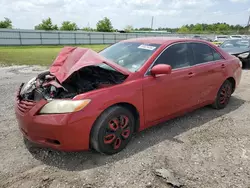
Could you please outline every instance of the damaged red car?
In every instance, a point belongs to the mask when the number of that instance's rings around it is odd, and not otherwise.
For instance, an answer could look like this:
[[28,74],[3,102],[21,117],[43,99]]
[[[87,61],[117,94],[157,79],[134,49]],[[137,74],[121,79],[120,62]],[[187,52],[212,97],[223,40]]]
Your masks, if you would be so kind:
[[98,53],[86,48],[74,47],[66,47],[62,49],[48,71],[43,72],[26,83],[21,84],[16,96],[15,111],[19,127],[25,138],[39,145],[65,151],[75,151],[92,149],[105,154],[114,154],[125,148],[131,139],[132,134],[175,117],[182,115],[193,110],[210,104],[217,109],[222,109],[226,107],[241,78],[242,65],[238,58],[227,53],[209,42],[193,39],[156,38],[142,38],[125,40],[112,45]]

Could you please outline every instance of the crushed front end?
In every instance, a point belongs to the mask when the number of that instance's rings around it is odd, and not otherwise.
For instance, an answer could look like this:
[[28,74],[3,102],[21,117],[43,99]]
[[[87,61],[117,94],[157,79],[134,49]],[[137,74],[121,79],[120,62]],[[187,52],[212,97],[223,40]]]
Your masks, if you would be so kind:
[[[80,54],[79,59],[73,58],[76,62],[71,59],[77,54],[68,53],[60,67],[65,71],[65,67],[70,67],[68,63],[71,63],[71,67],[65,75],[61,70],[60,73],[61,77],[56,74],[52,74],[50,70],[43,72],[26,83],[21,84],[21,85],[17,92],[15,100],[15,112],[20,130],[27,139],[42,146],[67,151],[72,151],[85,150],[89,149],[89,137],[92,126],[97,117],[97,113],[93,112],[94,107],[87,108],[90,101],[89,99],[75,100],[74,97],[80,94],[100,89],[105,89],[114,85],[123,83],[127,76],[116,70],[101,66],[99,64],[91,63],[88,61],[94,62],[99,60],[96,55],[93,60],[80,57],[84,54]],[[79,61],[82,65],[74,69]],[[86,108],[83,113],[82,110],[85,106]],[[84,59],[88,63],[84,64]],[[55,63],[58,63],[58,57]]]
[[122,83],[127,77],[118,72],[101,68],[97,66],[89,66],[81,69],[75,72],[67,79],[61,84],[56,77],[52,75],[48,70],[40,74],[35,78],[31,79],[30,81],[25,84],[24,83],[20,92],[20,97],[25,100],[34,101],[39,101],[42,99],[50,100],[53,99],[71,99],[78,95],[94,90],[112,86],[118,84]]

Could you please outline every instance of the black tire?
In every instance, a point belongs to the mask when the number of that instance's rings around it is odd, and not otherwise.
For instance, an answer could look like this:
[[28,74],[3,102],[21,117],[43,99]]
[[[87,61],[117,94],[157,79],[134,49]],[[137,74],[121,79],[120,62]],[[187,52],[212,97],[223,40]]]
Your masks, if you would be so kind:
[[132,113],[128,110],[127,109],[120,106],[116,106],[109,108],[102,113],[95,123],[92,129],[91,133],[90,144],[91,142],[91,147],[97,151],[104,154],[111,155],[119,152],[125,148],[131,139],[134,131],[135,123],[135,119]]
[[232,93],[233,89],[232,84],[229,80],[226,80],[222,85],[219,90],[217,94],[216,98],[213,104],[212,105],[213,108],[218,109],[224,109],[228,104],[230,100]]

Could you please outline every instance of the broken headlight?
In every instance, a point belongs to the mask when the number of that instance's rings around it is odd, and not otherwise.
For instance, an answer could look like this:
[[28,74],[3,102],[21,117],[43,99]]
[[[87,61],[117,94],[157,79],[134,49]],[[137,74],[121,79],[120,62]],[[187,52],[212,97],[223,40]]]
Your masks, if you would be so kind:
[[248,57],[249,56],[249,52],[248,52],[246,53],[245,53],[238,55],[238,57],[243,58],[243,59]]
[[29,93],[33,91],[31,90],[35,89],[32,87],[35,87],[36,77],[33,78],[25,84],[24,85],[21,90],[20,93],[22,95],[26,93]]
[[87,106],[91,100],[89,99],[86,99],[82,100],[52,100],[44,106],[43,107],[40,111],[39,113],[42,114],[56,114],[67,113],[76,112],[81,110]]

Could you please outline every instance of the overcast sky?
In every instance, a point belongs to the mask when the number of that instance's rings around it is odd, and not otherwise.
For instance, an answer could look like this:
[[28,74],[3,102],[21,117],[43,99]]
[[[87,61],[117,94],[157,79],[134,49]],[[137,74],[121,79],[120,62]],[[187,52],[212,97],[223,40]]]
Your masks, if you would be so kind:
[[185,24],[224,22],[231,24],[237,24],[246,25],[250,12],[250,0],[0,0],[0,5],[1,9],[0,14],[0,21],[5,17],[7,17],[11,19],[15,28],[32,29],[44,19],[51,16],[53,22],[60,25],[63,20],[75,21],[80,28],[88,26],[95,27],[98,20],[99,20],[106,16],[111,19],[113,26],[118,29],[122,29],[127,25],[131,25],[134,27],[150,27],[151,22],[151,18],[153,15],[155,19],[154,28],[163,27],[178,27]]

